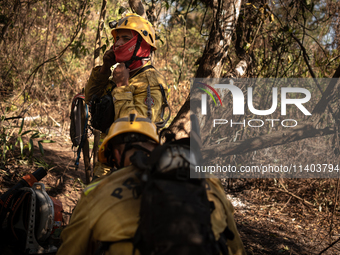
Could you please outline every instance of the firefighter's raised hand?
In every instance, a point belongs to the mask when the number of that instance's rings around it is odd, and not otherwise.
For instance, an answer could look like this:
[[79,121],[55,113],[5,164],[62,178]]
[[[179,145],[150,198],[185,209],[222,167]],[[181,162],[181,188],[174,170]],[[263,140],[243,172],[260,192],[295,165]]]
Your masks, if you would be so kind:
[[113,73],[113,77],[115,82],[118,88],[119,87],[129,85],[129,81],[128,83],[129,77],[129,71],[130,71],[127,67],[126,69],[125,63],[121,63],[114,69]]
[[115,57],[114,51],[112,46],[108,51],[106,51],[103,57],[103,64],[100,70],[101,73],[106,74],[111,74],[110,69],[111,67],[117,63]]

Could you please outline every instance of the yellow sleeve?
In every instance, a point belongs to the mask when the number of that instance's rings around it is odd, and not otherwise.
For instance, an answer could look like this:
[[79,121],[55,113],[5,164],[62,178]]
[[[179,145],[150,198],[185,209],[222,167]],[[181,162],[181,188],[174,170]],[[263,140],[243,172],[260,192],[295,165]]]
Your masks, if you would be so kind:
[[227,240],[228,249],[230,255],[245,255],[246,253],[242,241],[238,232],[236,224],[234,218],[234,208],[230,201],[226,197],[225,193],[219,179],[208,179],[208,185],[209,187],[207,191],[208,199],[214,202],[215,209],[211,215],[211,220],[214,233],[216,238],[219,239],[219,234],[223,232],[226,226],[233,232],[234,236],[234,240]]
[[[162,94],[159,86],[157,83],[157,86],[150,86],[151,103],[152,121],[155,122],[159,120],[160,112],[163,101]],[[134,98],[134,102],[136,111],[140,114],[147,117],[148,108],[147,101],[147,88],[145,91],[141,91],[139,94],[135,93]]]
[[227,219],[227,224],[229,228],[233,233],[234,234],[234,238],[233,240],[229,240],[228,238],[227,242],[230,255],[244,255],[246,254],[242,241],[238,232],[236,224],[234,218],[234,208],[230,201],[226,199],[226,205],[227,211],[226,209]]
[[63,230],[61,234],[62,244],[58,250],[57,255],[84,255],[91,254],[94,249],[94,244],[91,240],[92,233],[89,218],[89,208],[87,208],[87,200],[84,194],[79,201],[72,215],[69,225]]
[[[148,105],[147,107],[146,101],[147,95],[147,91],[139,91],[139,93],[135,93],[136,90],[134,85],[130,85],[128,86],[122,86],[113,90],[112,94],[114,103],[115,111],[115,120],[119,118],[123,117],[129,114],[133,110],[137,111],[137,113],[143,116],[147,117]],[[162,103],[162,95],[159,88],[150,86],[150,92],[152,100],[151,106],[152,114],[152,121],[155,122],[158,118],[160,111]]]
[[85,86],[85,101],[88,105],[89,101],[93,98],[91,97],[96,94],[100,96],[104,94],[106,88],[109,82],[109,76],[105,74],[102,74],[98,71],[100,71],[101,66],[96,66],[98,67],[93,68],[89,79],[86,85]]
[[116,87],[112,92],[113,99],[115,111],[115,120],[119,118],[123,117],[129,114],[131,110],[134,110],[135,108],[133,94],[135,89],[134,86],[130,85],[126,86]]
[[147,117],[148,107],[146,103],[147,95],[147,89],[150,85],[150,92],[152,100],[151,108],[152,112],[152,121],[155,122],[160,120],[160,116],[161,108],[163,102],[163,98],[159,84],[163,86],[165,93],[167,92],[167,87],[166,82],[163,76],[157,71],[153,68],[151,68],[137,75],[129,80],[129,86],[124,86],[116,88],[112,91],[112,95],[114,100],[115,110],[115,119],[123,117],[129,114],[131,110],[135,110],[139,114],[143,116]]

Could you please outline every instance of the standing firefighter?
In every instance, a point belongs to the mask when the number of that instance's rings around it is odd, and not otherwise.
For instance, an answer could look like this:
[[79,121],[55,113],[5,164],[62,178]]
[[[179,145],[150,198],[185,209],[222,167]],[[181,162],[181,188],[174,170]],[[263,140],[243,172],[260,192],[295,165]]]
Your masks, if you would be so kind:
[[159,145],[156,127],[148,118],[132,114],[126,117],[118,119],[111,127],[99,150],[99,158],[101,162],[118,165],[118,170],[90,185],[85,189],[73,213],[70,224],[62,232],[62,244],[57,255],[96,254],[165,254],[169,255],[178,254],[186,255],[231,254],[245,254],[244,248],[236,227],[233,216],[233,207],[226,197],[218,179],[190,179],[187,174],[197,155],[188,156],[191,152],[187,145],[182,144],[180,140]]
[[[115,43],[103,56],[103,65],[94,68],[85,89],[85,102],[91,105],[91,110],[92,126],[105,134],[113,121],[126,115],[133,110],[140,115],[150,118],[152,122],[156,123],[157,127],[163,127],[166,123],[170,116],[170,111],[166,120],[163,119],[165,108],[169,109],[166,97],[167,86],[164,77],[151,65],[150,58],[150,54],[157,49],[155,43],[155,31],[151,24],[143,18],[135,14],[128,14],[117,22],[111,22],[110,27],[114,28],[111,32],[113,36]],[[109,168],[99,163],[94,170],[94,175],[99,177],[109,172]],[[114,65],[115,67],[114,72],[111,71]]]

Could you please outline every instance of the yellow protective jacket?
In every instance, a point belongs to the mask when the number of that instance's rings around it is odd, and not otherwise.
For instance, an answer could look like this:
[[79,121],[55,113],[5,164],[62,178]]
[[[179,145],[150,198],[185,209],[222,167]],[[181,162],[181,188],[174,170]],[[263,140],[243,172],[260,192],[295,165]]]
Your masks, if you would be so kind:
[[[141,115],[148,117],[147,114],[148,107],[146,103],[148,85],[150,85],[150,89],[152,101],[152,121],[156,122],[160,121],[161,107],[163,102],[163,98],[159,84],[163,85],[165,96],[167,92],[167,85],[165,79],[158,71],[153,68],[151,68],[129,78],[129,85],[114,88],[112,93],[115,109],[115,120],[129,114],[132,110],[136,110]],[[105,95],[107,90],[114,86],[114,80],[109,80],[109,76],[99,73],[101,66],[98,66],[93,69],[88,82],[85,87],[85,100],[88,104],[95,94],[100,96]],[[148,61],[143,67],[151,65]]]
[[[140,204],[140,199],[133,198],[133,187],[139,182],[136,176],[137,168],[131,165],[115,172],[99,181],[88,186],[84,191],[73,213],[70,223],[62,232],[61,237],[63,242],[56,255],[81,255],[94,254],[98,247],[100,242],[113,242],[133,238],[138,225]],[[219,238],[219,234],[228,226],[235,236],[233,240],[228,240],[229,255],[237,255],[246,254],[233,218],[234,209],[229,200],[227,200],[222,187],[218,179],[208,179],[208,185],[207,194],[209,200],[214,202],[215,208],[211,215],[211,221],[216,240]],[[106,254],[132,255],[133,247],[131,242],[119,242],[111,245],[109,250]],[[140,253],[137,250],[136,255]]]

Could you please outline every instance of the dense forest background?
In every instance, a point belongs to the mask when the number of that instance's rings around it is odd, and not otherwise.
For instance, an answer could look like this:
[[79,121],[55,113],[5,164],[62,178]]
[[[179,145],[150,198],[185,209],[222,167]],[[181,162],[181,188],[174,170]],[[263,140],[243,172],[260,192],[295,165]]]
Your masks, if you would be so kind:
[[[225,144],[225,151],[220,156],[224,163],[259,162],[264,158],[280,163],[294,157],[301,162],[318,159],[326,159],[330,162],[339,162],[339,92],[337,79],[340,75],[340,3],[335,0],[269,0],[251,1],[231,0],[142,0],[146,16],[156,29],[158,50],[154,53],[152,61],[158,70],[166,77],[168,84],[168,98],[172,112],[170,128],[176,132],[186,132],[190,100],[189,93],[191,79],[195,77],[226,78],[334,78],[333,82],[320,84],[316,79],[309,89],[314,96],[312,118],[301,120],[304,125],[286,135],[289,139],[281,140],[280,128],[256,130],[246,128],[240,131],[228,130],[223,134],[235,145]],[[71,148],[68,135],[71,100],[85,85],[94,65],[100,64],[104,51],[114,43],[108,23],[119,18],[139,1],[65,0],[3,0],[0,4],[0,170],[2,181],[11,176],[13,167],[19,169],[15,173],[19,178],[24,172],[39,166],[54,168],[43,156],[47,145],[61,139]],[[259,203],[262,207],[261,212],[268,217],[274,209],[282,213],[286,212],[290,217],[305,222],[307,217],[315,232],[308,232],[315,238],[297,246],[299,234],[293,231],[297,237],[289,243],[274,249],[284,254],[308,254],[319,240],[317,254],[326,248],[330,255],[340,251],[336,247],[340,231],[338,193],[339,179],[244,179],[238,180],[224,180],[227,193],[240,192],[246,197],[254,197],[252,205]],[[268,98],[272,88],[256,87],[259,108],[267,109],[270,102]],[[246,247],[248,252],[256,254],[274,254],[257,246],[255,236]],[[204,155],[218,152],[214,145],[215,141],[213,137],[202,142]],[[242,143],[254,137],[263,137],[263,143],[245,147]],[[241,238],[249,238],[250,228],[241,230]],[[202,132],[211,133],[207,126],[201,125]],[[222,113],[227,120],[230,111]],[[239,215],[248,215],[250,211]]]

